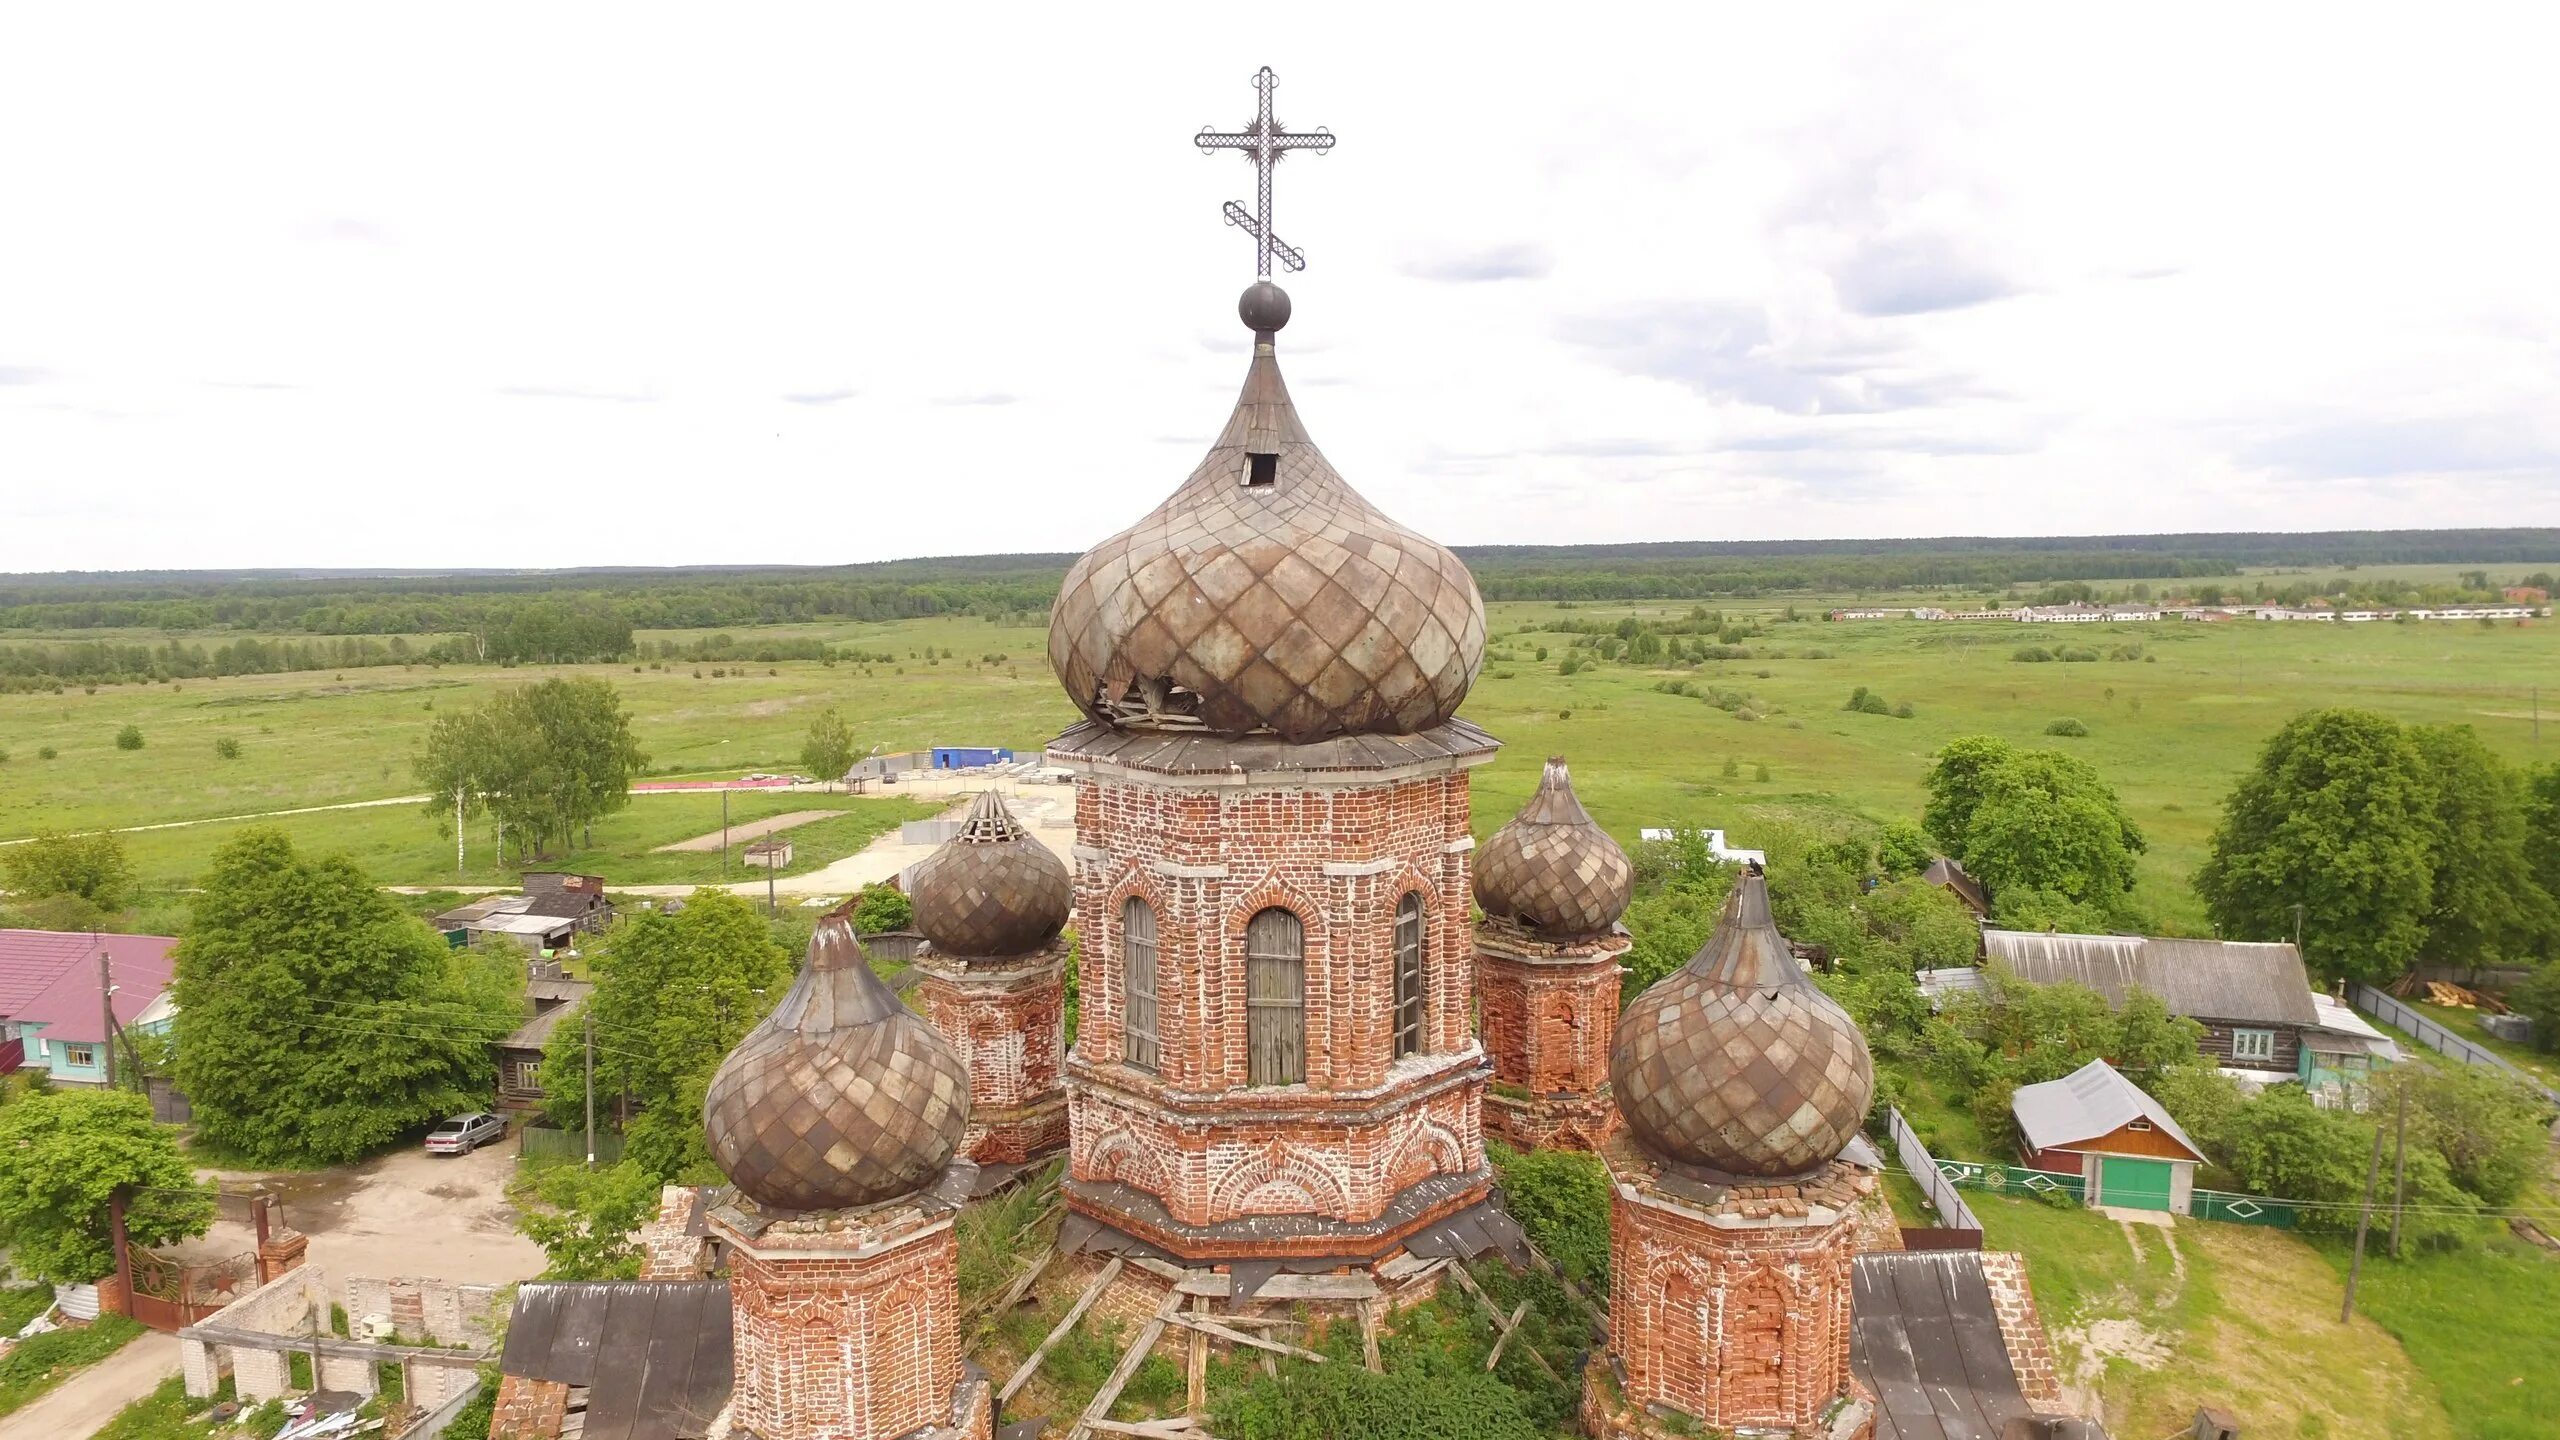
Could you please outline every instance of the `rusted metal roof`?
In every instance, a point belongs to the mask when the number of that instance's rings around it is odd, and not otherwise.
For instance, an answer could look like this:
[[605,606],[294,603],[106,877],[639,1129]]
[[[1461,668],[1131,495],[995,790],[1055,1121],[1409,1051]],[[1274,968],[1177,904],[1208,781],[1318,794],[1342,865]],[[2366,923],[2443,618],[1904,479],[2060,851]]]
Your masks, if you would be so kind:
[[2159,997],[2173,1014],[2198,1018],[2311,1027],[2320,1023],[2302,958],[2291,944],[2035,932],[1985,929],[1983,946],[1990,962],[2020,980],[2043,984],[2071,982],[2088,986],[2119,1006],[2136,986]]
[[1875,1252],[1855,1257],[1852,1279],[1852,1372],[1876,1398],[1875,1440],[1978,1440],[2024,1433],[2104,1439],[2104,1431],[2084,1421],[2056,1417],[2042,1425],[2024,1396],[2004,1342],[1990,1286],[1978,1250]]
[[591,1440],[701,1440],[730,1397],[733,1380],[731,1293],[727,1281],[655,1282],[527,1283],[517,1293],[499,1366],[504,1374],[589,1389],[584,1433]]

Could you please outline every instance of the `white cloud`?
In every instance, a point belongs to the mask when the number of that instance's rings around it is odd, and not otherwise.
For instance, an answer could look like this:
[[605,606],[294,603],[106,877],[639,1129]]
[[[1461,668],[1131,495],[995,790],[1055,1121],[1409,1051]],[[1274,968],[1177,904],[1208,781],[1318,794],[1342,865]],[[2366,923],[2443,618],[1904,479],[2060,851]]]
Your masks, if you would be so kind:
[[[0,130],[7,310],[0,348],[0,567],[808,562],[1084,545],[1135,518],[1179,482],[1232,403],[1248,343],[1232,314],[1252,253],[1218,208],[1253,191],[1242,161],[1193,151],[1192,131],[1249,116],[1255,66],[1277,69],[1281,118],[1338,134],[1335,151],[1282,165],[1277,229],[1310,257],[1281,346],[1306,417],[1337,465],[1386,510],[1459,543],[2560,522],[2560,278],[2546,257],[2560,203],[2540,175],[2560,100],[2538,71],[2560,21],[2515,9],[2366,22],[2337,11],[1915,8],[1749,15],[1702,7],[1473,9],[1468,25],[1369,5],[1260,15],[1168,6],[1092,16],[1029,6],[953,17],[789,7],[698,22],[626,7],[460,8],[429,29],[357,6],[214,13],[171,5],[150,17],[31,6],[0,13]],[[574,538],[458,522],[580,492],[602,497]],[[968,526],[824,523],[905,495],[968,498]],[[704,524],[749,493],[764,521]]]

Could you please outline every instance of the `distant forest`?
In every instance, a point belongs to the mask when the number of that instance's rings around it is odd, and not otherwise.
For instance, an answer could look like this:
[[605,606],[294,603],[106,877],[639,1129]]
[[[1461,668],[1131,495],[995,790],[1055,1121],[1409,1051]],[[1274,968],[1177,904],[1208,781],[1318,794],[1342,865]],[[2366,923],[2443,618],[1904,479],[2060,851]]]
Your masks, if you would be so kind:
[[[761,567],[531,571],[239,571],[78,573],[0,577],[0,632],[143,628],[205,635],[155,644],[56,641],[0,644],[0,688],[409,663],[548,663],[632,658],[635,631],[969,614],[1020,621],[1046,613],[1071,554],[1019,554],[929,558],[830,568]],[[1458,547],[1488,600],[1741,599],[1795,593],[1849,594],[1935,589],[1990,595],[2021,588],[2086,594],[2105,582],[2164,578],[2216,580],[2253,568],[2346,570],[2392,564],[2544,564],[2560,562],[2560,528],[2028,538],[1960,537],[1867,540],[1680,542],[1611,545]],[[698,658],[762,659],[760,641],[728,656],[715,646],[684,647]],[[223,632],[338,638],[277,640]]]

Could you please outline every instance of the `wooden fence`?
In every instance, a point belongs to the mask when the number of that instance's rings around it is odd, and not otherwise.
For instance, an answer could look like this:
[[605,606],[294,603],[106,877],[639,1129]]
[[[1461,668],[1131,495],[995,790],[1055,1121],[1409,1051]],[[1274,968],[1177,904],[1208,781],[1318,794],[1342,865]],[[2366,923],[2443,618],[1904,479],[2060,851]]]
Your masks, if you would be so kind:
[[[527,1159],[583,1162],[586,1154],[584,1132],[541,1125],[526,1125],[519,1132],[520,1154]],[[621,1134],[609,1130],[597,1132],[595,1149],[598,1163],[608,1165],[618,1162],[623,1152],[624,1138]]]
[[2407,1032],[2420,1043],[2463,1064],[2488,1067],[2518,1079],[2555,1105],[2560,1105],[2560,1092],[2544,1085],[2505,1058],[2457,1034],[2407,1004],[2370,985],[2356,984],[2350,998],[2354,1007],[2372,1017]]
[[1896,1107],[1889,1107],[1887,1114],[1888,1133],[1902,1167],[1918,1186],[1947,1229],[1979,1233],[1982,1225]]

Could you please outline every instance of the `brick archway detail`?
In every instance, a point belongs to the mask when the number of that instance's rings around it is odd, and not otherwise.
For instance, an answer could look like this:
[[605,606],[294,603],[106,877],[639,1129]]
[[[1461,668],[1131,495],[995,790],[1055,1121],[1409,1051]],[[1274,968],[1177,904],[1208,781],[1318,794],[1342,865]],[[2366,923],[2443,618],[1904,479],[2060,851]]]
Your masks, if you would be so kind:
[[1164,1194],[1170,1187],[1169,1179],[1156,1153],[1128,1126],[1123,1124],[1108,1131],[1092,1145],[1086,1155],[1084,1167],[1093,1179],[1118,1181],[1151,1194]]
[[[1348,1186],[1316,1155],[1283,1141],[1274,1141],[1231,1167],[1212,1187],[1212,1210],[1221,1218],[1253,1213],[1314,1213],[1337,1219],[1349,1219],[1350,1200]],[[1275,1207],[1270,1201],[1273,1193],[1302,1202],[1296,1210]]]

